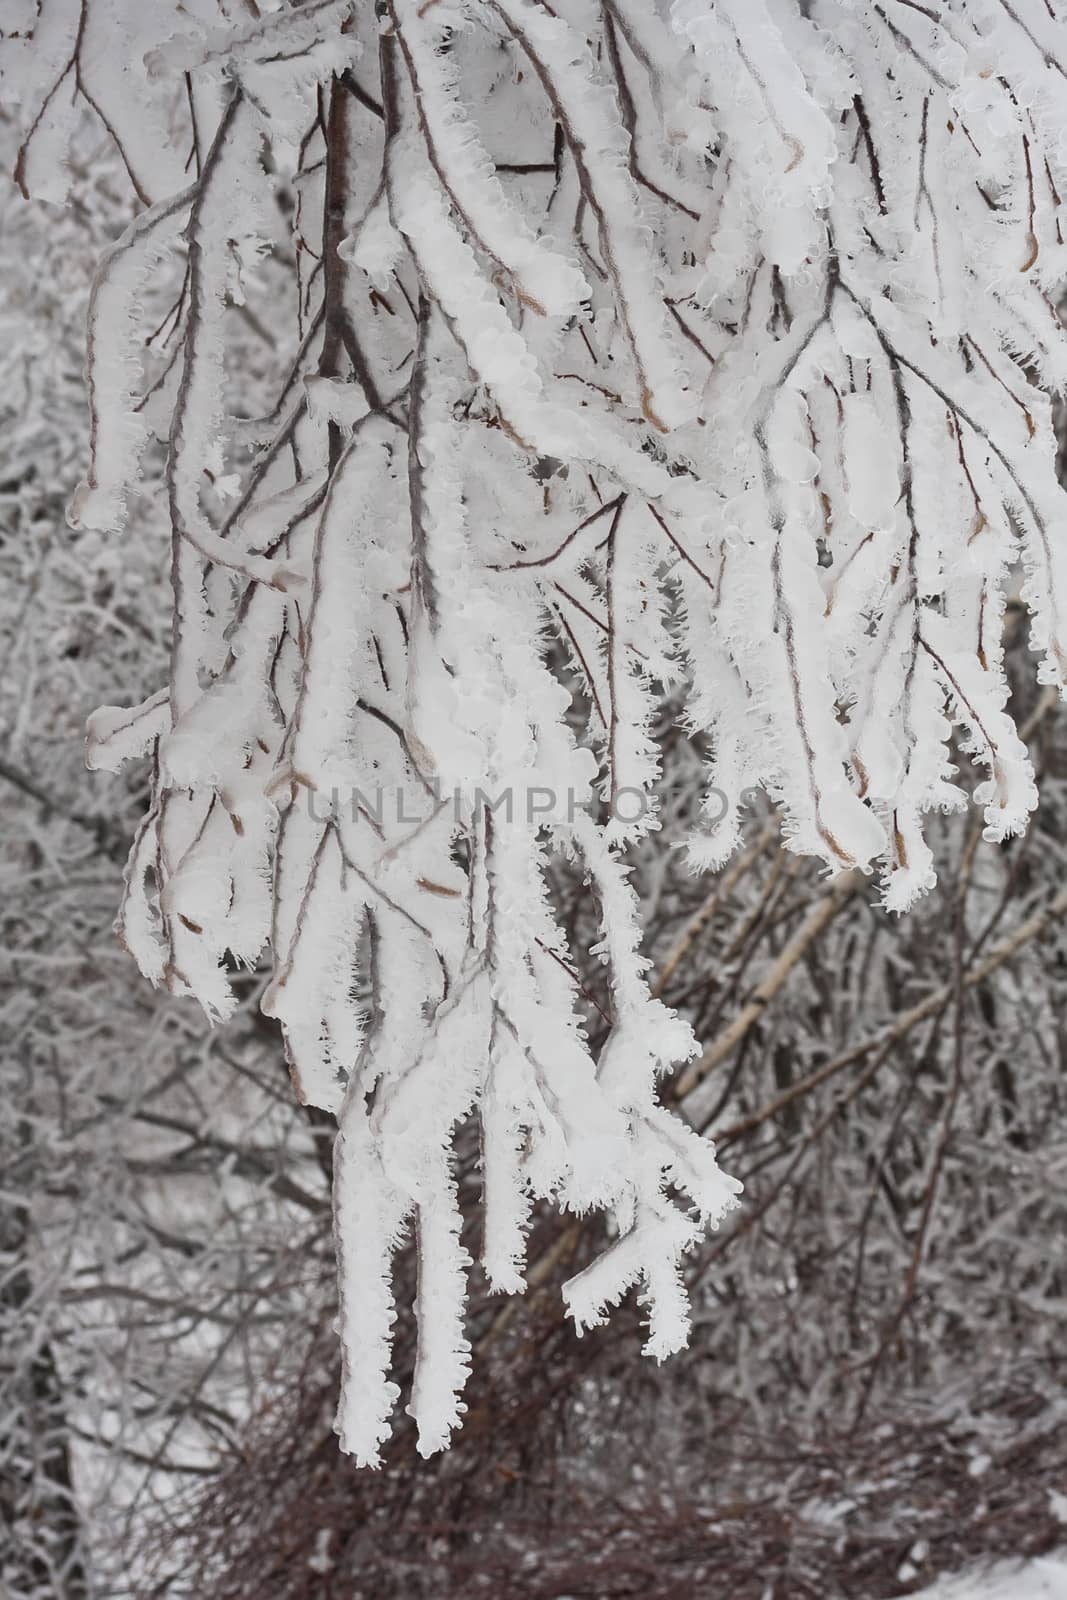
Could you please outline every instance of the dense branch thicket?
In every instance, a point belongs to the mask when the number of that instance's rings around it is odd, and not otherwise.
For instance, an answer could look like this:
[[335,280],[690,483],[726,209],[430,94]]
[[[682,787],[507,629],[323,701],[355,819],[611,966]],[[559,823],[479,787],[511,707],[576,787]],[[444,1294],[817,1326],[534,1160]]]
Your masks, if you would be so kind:
[[[610,1218],[603,1249],[566,1280],[562,1295],[579,1330],[639,1285],[651,1354],[675,1352],[690,1334],[681,1260],[737,1194],[698,1133],[723,1110],[714,1071],[753,1036],[764,1009],[876,871],[887,907],[904,911],[935,881],[935,813],[968,806],[957,768],[974,766],[981,823],[959,855],[944,986],[901,1004],[860,965],[817,990],[821,1031],[864,1002],[889,1011],[885,1036],[805,1057],[763,1041],[781,1084],[755,1128],[862,1058],[857,1097],[902,1035],[952,1016],[953,1055],[904,1292],[880,1331],[875,1372],[909,1314],[963,1088],[965,997],[1063,912],[1058,898],[970,945],[964,901],[986,839],[1018,835],[1037,801],[1033,765],[1010,713],[1002,634],[1008,601],[1027,606],[1041,683],[1061,686],[1067,667],[1063,508],[1047,389],[1063,388],[1067,351],[1051,296],[1061,278],[1067,33],[1047,0],[909,4],[495,0],[160,7],[44,0],[5,41],[5,82],[21,96],[20,190],[54,201],[71,185],[63,157],[90,114],[114,143],[137,203],[132,221],[102,258],[88,306],[89,467],[68,512],[79,537],[118,532],[161,440],[175,617],[166,682],[137,705],[93,716],[88,750],[98,770],[149,754],[153,789],[128,862],[119,930],[146,977],[224,1019],[238,1006],[237,973],[272,953],[263,1011],[280,1022],[298,1098],[339,1118],[334,1174],[344,1376],[337,1426],[345,1449],[374,1464],[394,1422],[392,1262],[406,1236],[416,1240],[418,1342],[406,1371],[421,1452],[440,1450],[460,1419],[470,1351],[464,1304],[471,1253],[460,1190],[476,1112],[484,1202],[480,1263],[493,1290],[521,1290],[536,1205]],[[777,863],[736,938],[788,925],[789,937],[731,1016],[674,988],[714,912],[757,861]],[[787,845],[835,874],[792,926],[789,895],[808,879],[762,835],[737,855],[754,790],[776,805]],[[263,401],[244,384],[247,330],[265,325],[277,347],[278,382]],[[722,877],[693,922],[662,838]],[[678,941],[650,987],[639,906],[652,940],[662,894]]]
[[[274,1029],[246,1005],[224,1036],[210,1034],[192,1007],[130,980],[131,965],[112,937],[116,880],[148,795],[144,767],[113,778],[84,772],[84,718],[119,686],[133,700],[148,694],[167,664],[165,521],[156,495],[157,451],[126,542],[63,527],[63,506],[84,467],[83,333],[95,256],[129,214],[125,183],[105,131],[82,119],[71,164],[72,205],[26,205],[12,183],[0,192],[0,875],[0,1571],[5,1600],[74,1600],[119,1590],[131,1572],[124,1540],[182,1485],[212,1476],[252,1410],[284,1386],[285,1332],[303,1313],[330,1260],[329,1202],[311,1131],[294,1115]],[[247,394],[273,366],[260,335],[246,326],[241,354]],[[21,136],[0,113],[0,162],[10,172]],[[255,994],[259,979],[247,974],[242,992]]]

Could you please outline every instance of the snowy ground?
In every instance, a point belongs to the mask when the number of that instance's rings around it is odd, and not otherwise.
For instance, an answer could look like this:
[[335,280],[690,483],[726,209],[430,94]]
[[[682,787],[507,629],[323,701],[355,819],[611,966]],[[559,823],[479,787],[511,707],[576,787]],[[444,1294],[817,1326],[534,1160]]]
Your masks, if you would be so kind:
[[914,1596],[912,1600],[1067,1600],[1067,1554],[1034,1559],[1024,1564],[1000,1563],[983,1573],[946,1579]]

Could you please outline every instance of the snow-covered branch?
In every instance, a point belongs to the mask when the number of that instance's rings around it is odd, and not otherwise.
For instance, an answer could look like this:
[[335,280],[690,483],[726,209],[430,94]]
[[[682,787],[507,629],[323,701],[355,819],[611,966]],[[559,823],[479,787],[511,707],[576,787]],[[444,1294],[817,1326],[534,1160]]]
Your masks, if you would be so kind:
[[[227,1017],[234,971],[271,951],[265,1010],[281,1022],[297,1095],[338,1116],[335,1204],[345,1376],[338,1426],[345,1449],[374,1464],[390,1429],[391,1257],[408,1232],[418,1247],[420,1348],[410,1405],[424,1453],[448,1444],[469,1364],[462,1314],[469,1266],[451,1163],[458,1128],[480,1119],[485,1181],[484,1269],[495,1288],[520,1292],[532,1206],[604,1211],[616,1238],[564,1291],[579,1329],[640,1284],[655,1356],[677,1350],[689,1332],[678,1262],[739,1189],[657,1098],[658,1079],[699,1050],[689,1027],[650,994],[625,849],[657,827],[657,717],[683,685],[685,731],[708,744],[706,824],[687,841],[693,868],[722,865],[737,845],[743,796],[762,787],[780,807],[785,841],[837,873],[879,873],[886,906],[902,912],[935,883],[926,815],[977,803],[990,841],[1023,831],[1038,795],[1012,719],[999,633],[1019,578],[1044,683],[1067,677],[1067,560],[1048,391],[1067,380],[1067,346],[1053,300],[1064,273],[1067,27],[1042,0],[921,6],[797,0],[446,0],[252,7],[248,18],[175,6],[151,48],[133,0],[44,0],[33,30],[6,47],[5,84],[29,61],[17,182],[49,199],[60,195],[69,103],[80,97],[122,149],[140,210],[101,262],[88,319],[89,470],[70,512],[78,527],[117,530],[152,438],[165,441],[175,611],[169,684],[137,711],[98,713],[89,732],[94,767],[152,753],[153,799],[130,856],[119,929],[146,977]],[[598,1048],[549,872],[560,857],[576,863],[595,913],[611,1011]],[[259,419],[236,415],[234,323],[244,318],[284,347],[289,376]],[[157,272],[179,273],[168,368],[149,378],[146,292]],[[297,251],[295,304],[267,303],[257,272],[265,251]],[[97,16],[119,28],[106,50],[128,67],[105,69]]]

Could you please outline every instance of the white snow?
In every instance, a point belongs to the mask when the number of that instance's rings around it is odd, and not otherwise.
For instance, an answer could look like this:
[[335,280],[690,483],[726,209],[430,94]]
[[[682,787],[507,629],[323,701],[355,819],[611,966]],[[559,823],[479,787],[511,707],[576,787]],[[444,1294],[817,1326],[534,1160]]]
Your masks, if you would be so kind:
[[[56,0],[35,39],[20,187],[60,198],[70,107],[95,89],[138,147],[126,166],[141,212],[104,258],[89,316],[90,463],[71,516],[83,528],[117,532],[152,438],[164,439],[175,609],[168,685],[139,710],[99,712],[89,727],[94,767],[153,753],[152,802],[131,854],[119,927],[146,977],[226,1018],[237,1002],[231,977],[270,949],[274,973],[262,1006],[281,1023],[298,1096],[339,1116],[337,1220],[345,1378],[338,1429],[360,1461],[374,1461],[392,1423],[390,1262],[406,1228],[419,1241],[421,1342],[412,1400],[422,1450],[444,1448],[462,1415],[467,1267],[452,1165],[460,1124],[478,1114],[485,1152],[485,1264],[496,1288],[522,1289],[530,1208],[606,1212],[617,1241],[563,1292],[577,1326],[592,1327],[633,1287],[647,1310],[649,1352],[661,1358],[689,1336],[682,1254],[736,1202],[737,1186],[658,1098],[658,1080],[700,1049],[688,1025],[651,994],[627,847],[656,828],[659,744],[689,731],[708,744],[707,783],[729,800],[690,849],[691,864],[719,866],[739,842],[742,797],[759,786],[779,805],[786,844],[829,868],[880,873],[885,906],[900,912],[935,884],[928,813],[979,805],[990,841],[1022,831],[1038,798],[1012,714],[999,637],[1012,571],[1021,560],[1042,682],[1067,681],[1067,546],[1049,388],[1067,377],[1067,342],[1051,301],[1067,273],[1059,196],[1067,193],[1067,122],[1060,78],[1067,24],[1032,0],[1033,33],[1004,5],[869,7],[847,0],[560,1],[390,0],[378,7],[323,0],[234,22],[210,1],[151,6],[155,43],[120,32],[110,73],[73,0]],[[297,354],[273,410],[248,419],[235,312]],[[173,311],[173,381],[148,395],[151,279],[185,259],[185,284]],[[332,792],[458,798],[415,815],[332,814]],[[265,303],[256,282],[271,240],[296,256],[299,304]],[[559,857],[578,863],[591,903],[584,932],[550,892]],[[588,953],[604,963],[602,1030],[583,1007],[581,964]],[[22,45],[0,54],[5,83],[26,62]]]
[[987,1569],[941,1579],[936,1584],[912,1596],[912,1600],[1067,1600],[1067,1555],[1051,1555],[1017,1563],[1009,1561],[1000,1562]]

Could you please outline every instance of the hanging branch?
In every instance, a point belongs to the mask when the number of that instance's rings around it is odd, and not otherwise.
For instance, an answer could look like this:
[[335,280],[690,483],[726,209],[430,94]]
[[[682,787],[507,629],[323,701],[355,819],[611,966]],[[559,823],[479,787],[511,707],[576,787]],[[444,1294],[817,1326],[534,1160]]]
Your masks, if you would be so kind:
[[[461,1127],[480,1121],[485,1174],[485,1269],[495,1289],[523,1290],[526,1235],[537,1203],[610,1217],[614,1241],[563,1290],[576,1327],[592,1327],[636,1285],[658,1358],[689,1335],[679,1262],[739,1189],[659,1096],[659,1078],[683,1062],[673,1098],[695,1099],[839,911],[877,870],[886,906],[901,912],[935,883],[927,814],[977,802],[990,840],[1021,832],[1037,800],[1033,772],[1012,720],[999,636],[1010,572],[1021,557],[1042,682],[1064,686],[1067,567],[1048,387],[1067,386],[1067,342],[1047,303],[1063,276],[1064,22],[959,4],[948,19],[833,1],[681,0],[557,9],[536,0],[334,1],[200,22],[154,14],[151,46],[134,7],[119,6],[130,70],[112,84],[92,51],[97,7],[48,5],[16,177],[50,196],[82,101],[122,145],[141,211],[101,263],[89,323],[90,464],[70,515],[82,528],[118,529],[154,429],[166,435],[174,620],[169,687],[136,711],[97,713],[89,742],[94,767],[153,753],[153,799],[129,857],[120,934],[146,976],[224,1018],[234,1007],[233,970],[271,950],[264,1009],[280,1021],[297,1096],[337,1117],[335,1200],[344,1380],[337,1430],[360,1462],[377,1462],[393,1420],[391,1259],[407,1235],[418,1249],[420,1343],[409,1404],[424,1454],[443,1448],[462,1417],[468,1268],[452,1161]],[[834,875],[733,1020],[705,1049],[659,997],[717,902],[714,889],[650,991],[625,849],[660,825],[659,742],[685,731],[706,741],[705,797],[688,852],[694,868],[721,867],[741,841],[744,798],[764,789],[779,807],[785,843]],[[588,991],[549,869],[560,855],[578,864],[597,923],[603,990]],[[279,372],[257,422],[234,414],[244,314],[279,345]],[[271,245],[316,257],[290,306],[258,304],[257,261]],[[791,902],[784,869],[736,935],[738,959]],[[277,239],[276,197],[295,184],[292,241]],[[177,266],[162,324],[141,302]],[[141,370],[164,326],[174,368]]]

